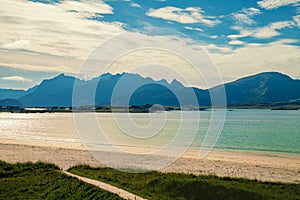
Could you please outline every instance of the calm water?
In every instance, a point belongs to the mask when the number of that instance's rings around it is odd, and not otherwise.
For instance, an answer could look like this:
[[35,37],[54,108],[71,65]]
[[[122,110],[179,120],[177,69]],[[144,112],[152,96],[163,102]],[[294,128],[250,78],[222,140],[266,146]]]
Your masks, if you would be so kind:
[[[264,151],[291,153],[300,154],[300,111],[282,111],[260,110],[236,110],[227,113],[225,123],[223,129],[215,148],[226,149]],[[131,133],[130,131],[131,127],[127,124],[128,115],[123,113],[116,114],[119,123],[116,123],[111,113],[98,113],[95,115],[98,122],[97,126],[101,128],[111,143],[119,145],[138,146],[156,146],[160,147],[166,145],[172,141],[180,127],[180,112],[169,112],[167,113],[139,114],[130,114],[129,116],[138,128]],[[80,143],[80,138],[74,123],[73,114],[69,113],[22,114],[0,113],[0,138],[12,138],[30,140],[35,140],[58,141],[73,143]],[[200,120],[199,125],[196,131],[196,135],[191,146],[196,148],[201,146],[209,125],[212,112],[218,112],[220,111],[216,110],[211,112],[207,111],[200,112]],[[195,124],[198,120],[192,117],[181,127],[186,136],[181,139],[183,142],[191,139],[189,133],[194,129],[186,124]],[[85,131],[88,132],[90,127],[80,127],[81,133]],[[153,120],[156,123],[149,125]],[[141,131],[144,127],[146,131]],[[149,117],[153,117],[152,121]],[[82,113],[83,116],[87,114]]]

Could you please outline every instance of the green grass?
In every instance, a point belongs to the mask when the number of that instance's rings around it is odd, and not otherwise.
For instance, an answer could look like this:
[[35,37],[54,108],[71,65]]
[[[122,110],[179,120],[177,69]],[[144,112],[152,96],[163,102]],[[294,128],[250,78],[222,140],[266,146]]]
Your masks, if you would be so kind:
[[69,172],[94,179],[100,180],[132,192],[143,197],[150,199],[233,199],[273,199],[300,199],[300,184],[290,184],[267,182],[261,182],[256,180],[252,180],[232,178],[222,178],[214,176],[197,176],[190,174],[166,173],[153,172],[147,173],[128,173],[109,168],[94,168],[84,165],[82,166],[77,166],[69,169]]
[[58,167],[52,164],[46,164],[41,162],[35,163],[23,163],[11,164],[1,161],[0,162],[0,199],[6,200],[13,199],[54,199],[52,200],[62,199],[121,199],[119,196],[100,189],[92,185],[83,182],[75,178],[67,176],[60,171]]

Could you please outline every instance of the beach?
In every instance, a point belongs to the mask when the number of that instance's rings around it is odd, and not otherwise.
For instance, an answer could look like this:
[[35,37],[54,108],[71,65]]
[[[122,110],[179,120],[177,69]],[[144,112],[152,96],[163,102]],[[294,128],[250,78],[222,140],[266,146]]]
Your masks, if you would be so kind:
[[[185,154],[173,163],[165,168],[160,170],[164,172],[178,172],[209,175],[213,175],[231,177],[236,177],[261,180],[262,181],[277,181],[289,183],[300,183],[300,156],[293,154],[274,153],[250,151],[220,150],[213,150],[209,155],[202,159],[199,158],[199,151],[194,149],[189,149]],[[82,164],[87,164],[93,166],[105,166],[95,159],[85,148],[82,144],[78,143],[52,142],[43,141],[23,140],[0,138],[0,160],[6,161],[11,163],[32,161],[33,162],[42,161],[57,164],[61,169],[65,170],[75,165]],[[117,155],[122,157],[122,154]]]

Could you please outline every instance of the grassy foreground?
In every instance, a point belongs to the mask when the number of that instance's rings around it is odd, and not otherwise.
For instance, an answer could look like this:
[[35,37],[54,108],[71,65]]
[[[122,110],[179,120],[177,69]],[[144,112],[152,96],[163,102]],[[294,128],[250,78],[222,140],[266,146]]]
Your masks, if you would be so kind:
[[214,176],[197,176],[189,174],[167,173],[152,172],[150,173],[128,173],[109,168],[94,168],[84,165],[82,166],[77,166],[69,169],[69,172],[94,179],[103,181],[132,192],[143,197],[150,199],[233,199],[273,199],[300,199],[300,184],[290,184],[266,182],[262,182],[253,180],[230,178],[222,178]]
[[72,177],[70,177],[60,172],[58,167],[52,164],[47,164],[39,162],[35,163],[10,164],[2,161],[0,161],[0,199],[53,199],[116,199],[121,199],[119,196],[102,190],[97,187],[90,185]]

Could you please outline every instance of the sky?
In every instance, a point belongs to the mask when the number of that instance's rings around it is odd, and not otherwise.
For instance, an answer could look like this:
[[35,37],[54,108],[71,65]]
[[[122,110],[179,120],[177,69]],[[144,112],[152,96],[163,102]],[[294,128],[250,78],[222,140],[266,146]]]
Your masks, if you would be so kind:
[[[143,0],[128,0],[124,1],[110,0],[30,0],[0,0],[0,88],[27,89],[39,83],[44,79],[53,77],[61,73],[84,78],[92,78],[104,70],[93,71],[88,74],[84,74],[87,70],[86,62],[95,51],[103,50],[100,57],[111,52],[119,48],[118,43],[112,43],[112,38],[122,38],[123,34],[139,33],[138,39],[134,34],[130,39],[116,40],[121,42],[125,47],[148,40],[157,41],[161,44],[169,44],[170,48],[174,42],[187,49],[202,49],[205,55],[210,58],[223,82],[231,81],[241,77],[267,71],[277,71],[298,79],[300,78],[300,0],[253,0],[249,1],[231,0],[227,1],[211,0],[170,1],[166,0],[147,1]],[[108,71],[113,73],[122,72],[135,72],[158,79],[165,78],[169,81],[175,78],[180,80],[180,76],[169,72],[171,68],[182,75],[187,76],[192,86],[207,87],[197,76],[193,76],[194,72],[180,53],[175,55],[172,51],[136,49],[123,54],[117,58],[106,56],[112,59],[113,63]],[[95,61],[93,67],[97,67],[110,61],[104,61],[94,56]],[[211,70],[212,65],[201,63],[206,70]],[[217,78],[213,84],[218,84],[221,80]],[[153,29],[161,31],[148,31]],[[139,70],[130,71],[134,68]]]

